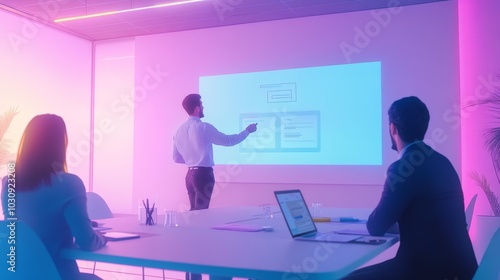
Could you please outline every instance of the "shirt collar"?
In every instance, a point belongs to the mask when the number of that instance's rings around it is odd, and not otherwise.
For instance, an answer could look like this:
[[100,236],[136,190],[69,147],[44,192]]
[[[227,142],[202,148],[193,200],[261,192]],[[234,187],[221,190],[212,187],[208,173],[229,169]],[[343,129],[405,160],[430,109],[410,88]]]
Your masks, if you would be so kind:
[[401,151],[398,156],[399,156],[399,159],[401,159],[401,158],[410,146],[414,145],[415,144],[423,142],[424,141],[417,141],[413,142],[405,146]]

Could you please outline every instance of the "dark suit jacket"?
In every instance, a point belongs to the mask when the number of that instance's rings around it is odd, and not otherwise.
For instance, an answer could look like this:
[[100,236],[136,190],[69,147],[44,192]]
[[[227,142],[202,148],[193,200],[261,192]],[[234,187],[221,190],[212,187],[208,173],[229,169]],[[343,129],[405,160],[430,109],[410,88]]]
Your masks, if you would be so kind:
[[407,148],[401,159],[395,162],[388,168],[387,175],[382,196],[378,205],[370,216],[367,225],[368,231],[373,235],[384,235],[393,224],[398,223],[400,234],[400,246],[394,261],[396,267],[393,269],[403,270],[405,274],[405,279],[448,279],[452,280],[471,279],[477,268],[477,264],[467,229],[464,210],[464,199],[458,175],[448,159],[422,142],[417,142]]

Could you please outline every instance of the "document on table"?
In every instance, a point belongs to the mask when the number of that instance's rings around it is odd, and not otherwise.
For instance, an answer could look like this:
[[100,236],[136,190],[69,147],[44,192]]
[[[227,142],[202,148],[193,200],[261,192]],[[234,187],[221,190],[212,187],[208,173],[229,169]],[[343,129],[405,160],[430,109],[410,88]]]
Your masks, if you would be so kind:
[[140,235],[135,233],[119,232],[112,231],[110,232],[106,232],[102,234],[108,239],[108,240],[113,241],[125,240],[139,238],[140,236]]

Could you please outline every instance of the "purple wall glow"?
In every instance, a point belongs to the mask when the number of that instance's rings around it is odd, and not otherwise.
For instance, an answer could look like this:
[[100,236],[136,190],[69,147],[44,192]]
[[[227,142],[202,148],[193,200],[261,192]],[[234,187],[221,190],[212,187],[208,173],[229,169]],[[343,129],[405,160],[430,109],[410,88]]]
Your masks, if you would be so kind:
[[[89,124],[90,120],[90,98],[91,46],[90,42],[34,23],[6,12],[0,11],[0,33],[7,34],[0,45],[0,52],[2,64],[0,91],[3,95],[0,109],[2,113],[12,106],[17,106],[19,113],[14,119],[9,132],[14,144],[13,152],[17,151],[17,146],[21,135],[28,121],[37,114],[50,113],[59,114],[64,118],[68,128],[69,137],[68,166],[71,172],[78,174],[88,184],[88,157],[87,153]],[[27,25],[33,25],[32,33],[25,33]]]
[[[439,3],[276,21],[140,37],[136,38],[136,84],[144,80],[153,70],[157,78],[155,87],[143,93],[141,102],[136,102],[134,140],[134,196],[139,196],[138,192],[158,194],[162,206],[182,210],[187,208],[187,197],[184,185],[185,166],[174,164],[171,158],[172,136],[178,125],[187,118],[180,104],[183,96],[198,91],[198,80],[200,76],[375,61],[382,61],[382,99],[383,125],[388,123],[386,113],[389,106],[396,99],[410,95],[417,95],[427,103],[432,114],[427,140],[441,152],[448,156],[456,168],[460,170],[460,132],[447,117],[453,113],[453,104],[459,105],[457,10],[454,0]],[[374,206],[378,201],[386,167],[398,156],[391,151],[387,133],[383,133],[383,166],[346,172],[333,169],[320,170],[335,173],[334,180],[314,168],[277,166],[273,168],[225,165],[216,167],[216,178],[219,182],[213,198],[213,207],[232,205],[253,205],[261,203],[274,203],[272,189],[302,188],[307,199],[320,200],[327,206]],[[237,131],[224,131],[231,134]]]
[[[91,43],[87,41],[47,27],[4,11],[0,11],[0,34],[4,34],[0,42],[1,79],[0,88],[1,95],[0,114],[4,114],[10,107],[16,107],[18,112],[10,126],[5,138],[13,141],[9,145],[9,151],[15,155],[22,134],[26,125],[37,114],[52,113],[60,115],[65,121],[67,126],[69,141],[67,161],[69,172],[79,175],[87,187],[89,182],[89,169],[90,93],[91,61]],[[1,178],[5,175],[6,169],[1,165],[0,170]]]
[[[500,80],[496,75],[500,69],[500,37],[500,19],[497,14],[500,9],[500,1],[493,0],[475,1],[459,0],[460,70],[461,103],[463,107],[473,100],[488,98],[494,87],[500,87]],[[462,180],[466,203],[470,200],[474,194],[478,194],[474,213],[478,215],[492,215],[491,208],[484,193],[470,177],[470,173],[475,171],[486,176],[493,191],[500,197],[500,185],[495,174],[490,155],[485,147],[482,135],[484,130],[498,124],[485,106],[463,109],[461,113],[462,139],[461,155],[462,159]],[[475,214],[470,231],[475,247],[479,260],[492,233],[481,225],[481,221]]]
[[[500,9],[500,0],[458,0],[437,3],[242,25],[148,36],[96,43],[96,65],[95,128],[104,135],[95,145],[93,182],[89,181],[90,109],[92,43],[0,10],[0,33],[6,35],[0,40],[1,82],[0,114],[15,106],[18,111],[5,137],[13,141],[7,149],[14,155],[24,127],[33,116],[44,113],[54,113],[62,116],[67,124],[70,141],[68,155],[69,171],[80,176],[88,188],[91,182],[95,191],[101,193],[115,212],[134,212],[137,198],[158,197],[159,208],[188,209],[184,181],[185,167],[171,162],[172,136],[177,126],[187,118],[179,103],[186,94],[198,91],[198,76],[375,61],[382,61],[383,93],[383,124],[387,123],[386,111],[391,102],[406,95],[417,95],[428,104],[432,116],[427,140],[448,157],[461,173],[466,205],[475,193],[479,194],[474,214],[492,214],[484,192],[470,179],[469,172],[476,171],[486,175],[498,196],[500,189],[481,135],[493,119],[484,108],[477,107],[461,110],[469,101],[487,97],[493,85],[500,86],[500,81],[495,76],[500,66],[500,23],[497,13]],[[254,169],[243,166],[217,166],[216,175],[219,182],[214,193],[212,206],[251,205],[274,202],[272,190],[302,187],[307,200],[322,201],[325,206],[348,207],[372,207],[378,202],[385,169],[397,156],[389,150],[389,138],[384,134],[384,166],[351,173],[328,169],[338,178],[325,180],[318,171],[280,167],[269,169]],[[485,241],[475,217],[470,234],[476,247],[483,251]],[[5,175],[6,169],[0,162],[0,176]],[[259,177],[257,184],[250,179]]]
[[96,77],[95,86],[94,120],[96,135],[94,144],[93,173],[92,187],[93,191],[101,195],[113,211],[119,213],[132,212],[132,202],[133,152],[134,108],[133,104],[134,98],[134,69],[135,65],[134,52],[135,43],[134,38],[95,42],[95,73]]

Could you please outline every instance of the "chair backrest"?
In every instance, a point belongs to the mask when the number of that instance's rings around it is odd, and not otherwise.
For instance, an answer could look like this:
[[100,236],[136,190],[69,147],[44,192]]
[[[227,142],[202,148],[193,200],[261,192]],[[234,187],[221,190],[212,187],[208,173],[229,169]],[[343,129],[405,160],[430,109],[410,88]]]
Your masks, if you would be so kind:
[[473,280],[494,279],[500,279],[500,266],[499,262],[500,258],[500,227],[493,236],[477,270],[474,276]]
[[472,220],[474,209],[476,201],[478,194],[475,194],[469,203],[465,211],[466,220],[467,224],[467,228],[469,231]]
[[[22,222],[18,221],[12,221],[0,220],[0,262],[3,266],[0,270],[0,279],[24,280],[25,279],[49,279],[60,280],[61,277],[54,263],[52,258],[41,240],[38,236],[29,226]],[[15,272],[10,271],[15,269]]]
[[87,210],[90,220],[99,219],[111,218],[114,216],[113,215],[109,207],[105,201],[101,196],[94,192],[88,192],[86,193],[87,201]]

